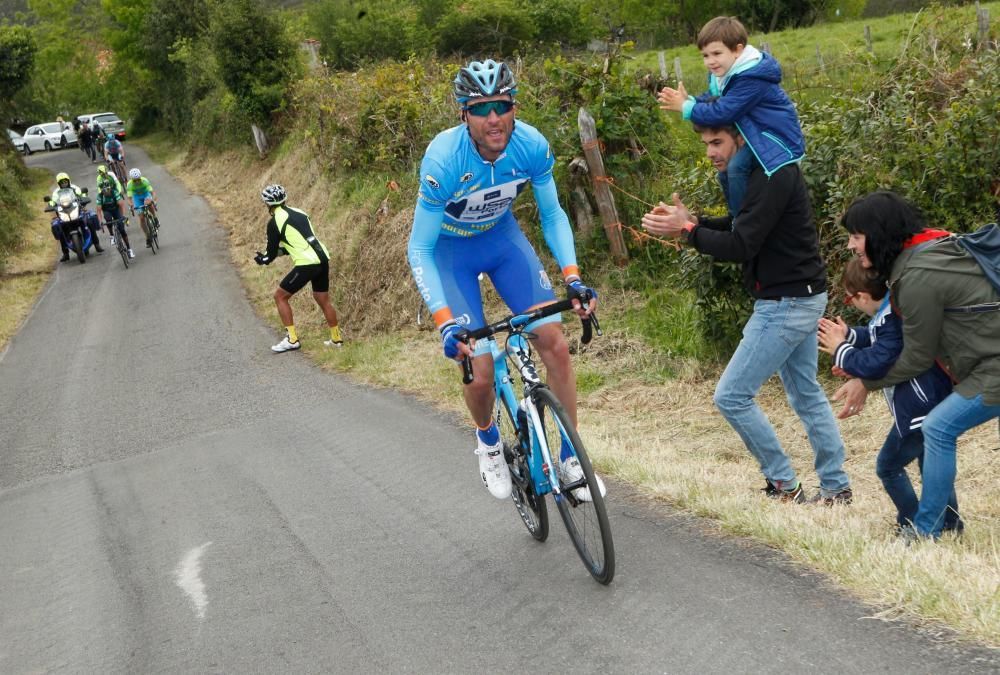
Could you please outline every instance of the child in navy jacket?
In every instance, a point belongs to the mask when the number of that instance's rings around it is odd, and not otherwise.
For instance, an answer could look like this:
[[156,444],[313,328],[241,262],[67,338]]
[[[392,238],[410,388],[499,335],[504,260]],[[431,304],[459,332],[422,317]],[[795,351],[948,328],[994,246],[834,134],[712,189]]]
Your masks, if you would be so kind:
[[[848,327],[839,316],[835,322],[824,318],[820,320],[819,331],[820,349],[833,356],[835,373],[866,379],[880,379],[888,372],[902,350],[902,324],[898,316],[893,312],[885,283],[872,270],[863,268],[856,257],[848,263],[843,275],[843,284],[848,295],[846,301],[872,317],[867,326]],[[923,449],[922,422],[928,413],[952,391],[952,382],[944,371],[936,365],[913,380],[882,390],[894,419],[894,423],[876,459],[876,472],[897,510],[896,522],[899,527],[910,525],[917,512],[918,500],[904,467],[916,458],[922,471]],[[944,530],[961,531],[964,527],[959,517],[956,493],[952,492],[946,513]]]
[[726,171],[719,174],[719,180],[727,199],[730,215],[737,217],[743,201],[749,176],[755,162],[760,164],[768,177],[785,165],[801,161],[805,151],[805,140],[794,105],[780,85],[782,75],[780,66],[774,58],[750,45],[747,30],[735,17],[715,17],[699,31],[697,45],[709,70],[709,90],[697,98],[689,96],[681,82],[677,89],[663,88],[658,96],[661,109],[676,111],[699,127],[716,128],[734,125],[746,141],[744,148],[731,159]]

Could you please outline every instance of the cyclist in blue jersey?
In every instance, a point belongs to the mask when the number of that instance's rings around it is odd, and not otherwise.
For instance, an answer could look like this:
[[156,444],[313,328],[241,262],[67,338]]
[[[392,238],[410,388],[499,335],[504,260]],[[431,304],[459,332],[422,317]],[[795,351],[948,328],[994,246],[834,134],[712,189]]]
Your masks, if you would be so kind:
[[[485,325],[478,275],[486,273],[511,311],[519,313],[555,302],[552,285],[539,259],[510,210],[517,195],[530,184],[538,206],[545,240],[559,265],[578,313],[583,317],[596,308],[596,293],[582,284],[577,264],[574,241],[568,218],[559,203],[552,171],[555,161],[547,141],[538,130],[520,121],[515,124],[517,84],[508,65],[490,60],[470,63],[459,70],[452,90],[461,109],[462,124],[440,133],[428,146],[420,168],[421,182],[407,254],[416,285],[440,330],[445,357],[460,360],[472,356],[474,379],[464,390],[465,401],[477,426],[477,450],[481,478],[491,493],[500,500],[511,495],[511,482],[494,417],[493,364],[488,340],[471,346],[462,340],[469,331]],[[576,425],[576,382],[558,315],[529,326],[536,336],[535,345],[547,369],[550,386]],[[582,470],[570,451],[564,447],[557,469],[570,481],[582,478]],[[578,498],[590,499],[589,488],[580,488]]]

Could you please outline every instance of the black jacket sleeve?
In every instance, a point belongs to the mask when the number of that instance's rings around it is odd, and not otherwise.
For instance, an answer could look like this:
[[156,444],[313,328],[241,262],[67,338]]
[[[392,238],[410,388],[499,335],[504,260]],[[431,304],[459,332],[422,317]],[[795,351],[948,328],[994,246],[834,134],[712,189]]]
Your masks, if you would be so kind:
[[729,219],[699,219],[699,225],[689,233],[688,240],[699,251],[722,261],[745,262],[755,258],[771,231],[782,218],[786,208],[789,195],[793,193],[796,174],[790,171],[778,170],[769,179],[759,167],[751,173],[744,202],[738,214],[732,221],[732,229],[719,227]]
[[279,254],[280,233],[273,215],[268,222],[266,227],[267,237],[267,246],[265,254],[269,262],[273,261]]

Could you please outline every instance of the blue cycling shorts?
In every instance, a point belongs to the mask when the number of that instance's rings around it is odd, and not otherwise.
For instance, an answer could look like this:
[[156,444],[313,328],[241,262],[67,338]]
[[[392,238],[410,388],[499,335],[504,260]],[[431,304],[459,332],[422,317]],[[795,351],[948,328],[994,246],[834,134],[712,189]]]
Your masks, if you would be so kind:
[[[552,285],[535,251],[513,218],[506,218],[485,233],[472,237],[440,236],[435,247],[434,258],[447,302],[458,324],[471,330],[487,325],[483,311],[479,274],[487,274],[501,297],[513,313],[521,313],[534,306],[556,300]],[[482,340],[477,343],[484,349],[477,349],[475,354],[488,353],[488,341]],[[559,314],[532,325],[560,321]]]

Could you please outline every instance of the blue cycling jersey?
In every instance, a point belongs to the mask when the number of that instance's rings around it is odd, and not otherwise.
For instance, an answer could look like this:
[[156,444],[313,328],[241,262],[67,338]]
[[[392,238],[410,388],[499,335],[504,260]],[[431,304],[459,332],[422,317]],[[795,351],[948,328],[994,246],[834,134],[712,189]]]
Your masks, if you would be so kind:
[[519,121],[515,124],[507,149],[492,163],[481,157],[464,124],[442,132],[430,143],[422,162],[420,187],[408,249],[408,259],[419,291],[439,326],[452,318],[434,254],[439,237],[458,238],[478,237],[498,225],[517,224],[510,208],[518,195],[529,182],[538,205],[545,241],[565,275],[577,274],[574,240],[567,215],[560,205],[552,173],[555,161],[547,141],[536,128]]

